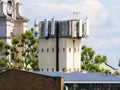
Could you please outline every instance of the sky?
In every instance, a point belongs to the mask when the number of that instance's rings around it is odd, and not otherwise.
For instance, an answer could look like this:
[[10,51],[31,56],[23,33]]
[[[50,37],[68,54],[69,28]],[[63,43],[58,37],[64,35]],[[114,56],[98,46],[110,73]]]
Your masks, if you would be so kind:
[[[34,24],[36,18],[38,21],[46,19],[46,18],[49,19],[53,18],[53,17],[58,20],[69,19],[81,18],[81,19],[85,20],[86,17],[90,19],[90,36],[87,38],[82,39],[82,45],[87,45],[88,47],[92,47],[93,50],[95,50],[96,54],[105,55],[106,55],[108,59],[107,63],[116,68],[118,68],[118,62],[120,59],[120,11],[120,0],[21,0],[23,7],[22,5],[23,15],[26,17],[30,19],[29,24],[29,28],[31,28]],[[78,16],[72,13],[75,12],[79,12],[79,16]]]

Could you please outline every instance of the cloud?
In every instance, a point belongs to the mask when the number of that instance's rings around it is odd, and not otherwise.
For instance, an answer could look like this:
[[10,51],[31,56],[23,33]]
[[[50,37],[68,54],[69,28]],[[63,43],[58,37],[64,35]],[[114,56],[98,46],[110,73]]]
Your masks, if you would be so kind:
[[107,20],[109,12],[108,14],[108,12],[106,7],[98,0],[51,0],[53,1],[49,0],[38,0],[38,1],[33,3],[34,6],[32,6],[37,8],[37,11],[35,8],[33,11],[34,14],[36,14],[36,16],[42,19],[46,18],[50,18],[55,17],[57,19],[67,19],[71,18],[69,19],[77,18],[77,15],[75,15],[74,16],[73,11],[80,12],[79,16],[84,19],[87,17],[89,18],[91,23],[91,27],[96,27],[100,26]]
[[44,3],[36,3],[36,5],[47,10],[51,12],[52,11],[58,11],[58,12],[62,10],[66,10],[71,11],[71,10],[73,8],[69,7],[70,6],[68,5],[73,6],[69,4],[70,5],[63,3],[59,3],[61,4],[55,3],[48,3],[42,2]]
[[115,46],[114,47],[115,50],[116,46],[118,48],[120,44],[119,40],[120,42],[120,37],[109,37],[107,38],[98,38],[94,40],[94,46],[98,48],[103,48],[103,47],[111,50],[112,49],[113,49],[114,48],[110,48],[111,47]]
[[82,44],[85,44],[91,47],[98,53],[107,55],[112,62],[111,58],[112,59],[117,60],[119,55],[117,54],[120,53],[120,47],[119,49],[120,43],[120,11],[119,13],[120,5],[119,0],[109,0],[109,2],[105,0],[37,0],[31,1],[27,0],[23,0],[24,12],[25,15],[30,18],[30,23],[34,23],[35,18],[42,20],[46,18],[50,19],[53,17],[55,17],[57,19],[73,19],[77,17],[74,14],[73,16],[73,11],[81,12],[80,13],[80,17],[84,20],[87,16],[90,20],[90,31],[91,33],[89,38],[87,39],[82,39]]
[[74,10],[75,11],[80,12],[81,17],[82,16],[86,16],[89,17],[93,19],[94,18],[99,18],[95,16],[97,16],[97,14],[100,18],[101,19],[106,19],[107,15],[107,13],[103,11],[105,10],[105,9],[103,5],[97,0],[64,0],[66,1],[60,0],[61,1],[57,0],[56,1],[54,0],[48,3],[49,2],[46,2],[50,0],[44,0],[44,3],[43,1],[41,2],[36,2],[35,5],[36,6],[40,9],[41,7],[44,11],[45,10],[47,11],[45,12],[40,11],[43,13],[44,13],[48,12],[51,16],[51,12],[54,13],[58,13],[58,17],[59,15],[59,13],[69,13],[65,15],[69,16],[71,11],[71,16]]

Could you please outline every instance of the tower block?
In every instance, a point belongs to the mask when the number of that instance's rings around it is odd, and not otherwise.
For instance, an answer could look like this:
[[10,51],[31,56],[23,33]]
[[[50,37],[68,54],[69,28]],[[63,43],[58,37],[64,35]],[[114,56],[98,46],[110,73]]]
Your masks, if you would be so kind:
[[88,19],[87,22],[83,22],[81,19],[75,20],[68,20],[58,21],[53,19],[50,21],[49,22],[46,18],[44,21],[40,21],[39,24],[39,67],[40,71],[65,71],[65,72],[69,71],[71,72],[76,71],[80,71],[81,69],[81,40],[83,37],[87,37],[89,31],[88,30]]

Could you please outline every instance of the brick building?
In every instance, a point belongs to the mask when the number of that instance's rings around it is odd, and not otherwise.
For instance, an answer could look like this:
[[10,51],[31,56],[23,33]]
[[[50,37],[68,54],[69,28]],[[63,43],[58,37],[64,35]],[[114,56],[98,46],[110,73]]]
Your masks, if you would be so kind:
[[0,73],[0,90],[63,90],[64,84],[64,78],[60,77],[57,76],[57,77],[48,76],[44,75],[37,74],[30,72],[15,70],[10,70]]

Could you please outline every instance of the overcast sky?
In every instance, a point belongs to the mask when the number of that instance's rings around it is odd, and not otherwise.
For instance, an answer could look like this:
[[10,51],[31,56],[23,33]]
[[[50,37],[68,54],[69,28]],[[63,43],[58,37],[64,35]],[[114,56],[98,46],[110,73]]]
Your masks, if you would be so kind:
[[98,54],[102,55],[106,55],[108,58],[108,64],[109,64],[117,68],[118,68],[118,61],[120,58],[120,0],[21,0],[21,1],[23,5],[23,15],[29,18],[30,19],[29,24],[29,28],[32,27],[33,24],[36,18],[39,22],[39,20],[44,20],[45,18],[50,19],[54,17],[56,19],[73,19],[77,17],[77,16],[73,14],[73,11],[80,12],[79,17],[84,20],[87,16],[90,20],[90,36],[86,39],[82,39],[82,45],[87,45],[88,47],[92,47],[96,52]]

